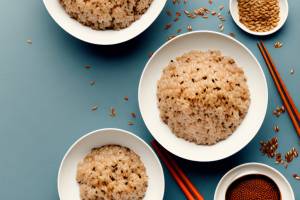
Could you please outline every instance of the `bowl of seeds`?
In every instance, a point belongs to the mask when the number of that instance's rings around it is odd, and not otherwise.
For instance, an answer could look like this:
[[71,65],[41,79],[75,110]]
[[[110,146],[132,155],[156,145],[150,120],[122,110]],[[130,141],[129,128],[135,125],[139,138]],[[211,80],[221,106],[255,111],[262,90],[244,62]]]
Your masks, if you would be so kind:
[[249,33],[255,35],[260,35],[260,36],[272,34],[281,28],[285,22],[288,16],[288,4],[287,0],[230,0],[230,12],[235,22],[240,28]]
[[250,200],[255,199],[255,200],[260,199],[285,200],[295,200],[295,196],[293,190],[291,186],[287,180],[280,172],[273,168],[267,165],[260,163],[245,163],[234,168],[227,172],[222,178],[219,182],[216,188],[214,196],[214,200],[237,200],[246,199]]

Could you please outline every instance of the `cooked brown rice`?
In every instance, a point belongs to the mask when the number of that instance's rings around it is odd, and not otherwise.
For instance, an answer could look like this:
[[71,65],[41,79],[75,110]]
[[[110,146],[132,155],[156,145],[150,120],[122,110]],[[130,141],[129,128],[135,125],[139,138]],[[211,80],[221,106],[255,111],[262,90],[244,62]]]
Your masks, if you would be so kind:
[[163,69],[163,74],[157,84],[158,106],[160,109],[160,116],[176,136],[199,145],[212,145],[229,137],[237,128],[245,117],[247,113],[250,103],[250,94],[247,83],[247,79],[241,67],[238,67],[233,59],[227,56],[222,56],[221,51],[213,51],[209,50],[205,52],[195,50],[176,58],[176,61],[171,61],[168,66]]
[[80,185],[80,198],[83,200],[134,200],[142,199],[145,195],[148,184],[148,177],[146,174],[146,168],[138,155],[128,148],[117,145],[109,145],[93,149],[77,166],[77,172],[76,179]]
[[145,13],[149,7],[153,0],[89,0],[59,0],[61,4],[65,9],[68,14],[73,18],[77,19],[77,21],[84,25],[90,26],[93,30],[102,30],[109,29],[120,30],[121,28],[125,28],[131,25],[136,20],[140,19],[141,15]]

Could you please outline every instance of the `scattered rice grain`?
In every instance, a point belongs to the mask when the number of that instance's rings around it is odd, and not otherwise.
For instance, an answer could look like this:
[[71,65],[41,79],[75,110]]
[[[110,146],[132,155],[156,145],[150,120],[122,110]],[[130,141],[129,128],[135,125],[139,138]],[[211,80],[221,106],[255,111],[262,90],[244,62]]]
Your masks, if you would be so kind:
[[167,40],[168,41],[176,37],[178,35],[172,35],[174,36],[170,36]]

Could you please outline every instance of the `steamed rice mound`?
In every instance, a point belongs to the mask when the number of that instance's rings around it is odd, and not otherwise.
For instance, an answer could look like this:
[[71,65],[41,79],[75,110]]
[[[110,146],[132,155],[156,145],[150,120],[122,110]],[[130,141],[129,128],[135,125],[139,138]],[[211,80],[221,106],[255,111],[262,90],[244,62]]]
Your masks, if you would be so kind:
[[209,50],[205,52],[199,51],[192,51],[176,58],[176,61],[171,61],[163,70],[163,74],[161,78],[157,83],[158,107],[160,110],[160,116],[176,136],[190,142],[193,142],[199,145],[212,145],[229,137],[237,128],[241,124],[247,113],[250,103],[250,93],[247,83],[247,79],[242,68],[237,66],[234,60],[227,56],[222,56],[222,52]]
[[131,25],[136,20],[140,19],[141,15],[145,13],[149,7],[153,0],[89,0],[59,0],[61,4],[65,9],[68,14],[79,22],[84,25],[90,26],[93,30],[101,30],[110,29],[119,30],[127,27]]
[[109,145],[93,149],[77,166],[77,172],[76,179],[80,185],[80,198],[83,200],[139,200],[144,198],[148,184],[148,177],[146,174],[146,169],[139,156],[134,152],[128,148],[117,145]]

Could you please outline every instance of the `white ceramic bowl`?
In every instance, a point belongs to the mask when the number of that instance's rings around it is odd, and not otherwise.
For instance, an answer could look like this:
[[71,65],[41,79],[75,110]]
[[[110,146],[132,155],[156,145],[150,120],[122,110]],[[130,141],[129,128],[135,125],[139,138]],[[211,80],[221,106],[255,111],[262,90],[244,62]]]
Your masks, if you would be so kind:
[[149,8],[146,13],[142,15],[141,19],[137,20],[128,27],[119,31],[110,30],[100,31],[92,30],[90,27],[84,26],[77,21],[71,18],[66,12],[58,0],[43,0],[47,10],[52,17],[57,23],[61,27],[70,34],[79,39],[93,44],[104,45],[108,45],[121,43],[129,40],[135,37],[141,33],[149,27],[154,21],[158,16],[162,10],[167,0],[153,0]]
[[58,175],[58,191],[60,200],[80,200],[79,193],[79,185],[76,180],[76,176],[77,164],[89,153],[90,153],[93,148],[98,148],[104,145],[115,144],[130,148],[132,150],[138,155],[139,155],[146,168],[147,175],[149,176],[148,186],[147,190],[146,195],[143,200],[161,200],[163,199],[165,183],[164,182],[164,176],[161,164],[156,155],[150,147],[141,139],[135,135],[129,132],[123,130],[115,129],[103,129],[94,131],[84,136],[74,143],[70,148],[64,157],[61,164]]
[[255,32],[251,31],[244,26],[239,20],[238,8],[238,4],[237,0],[230,0],[230,6],[229,4],[230,10],[231,16],[232,16],[236,24],[243,30],[251,34],[256,35],[262,36],[269,35],[275,32],[281,28],[285,22],[288,16],[288,10],[289,12],[288,4],[287,0],[278,0],[279,2],[280,8],[280,12],[279,17],[281,18],[277,27],[272,30],[268,32]]
[[214,200],[224,200],[226,191],[231,182],[242,175],[251,174],[255,173],[265,175],[271,178],[277,185],[281,193],[282,199],[283,200],[295,200],[294,194],[292,189],[290,185],[283,175],[275,169],[267,165],[259,163],[246,163],[248,164],[243,164],[236,167],[231,170],[224,175],[218,184],[217,188],[216,188],[214,196]]
[[[138,98],[140,110],[144,121],[150,132],[160,144],[173,154],[186,159],[196,161],[211,161],[223,159],[237,152],[249,143],[259,130],[265,116],[268,100],[268,94],[267,85],[264,74],[259,63],[250,51],[242,44],[233,38],[220,33],[208,31],[191,32],[178,36],[165,44],[156,51],[146,65],[141,77],[140,81]],[[160,111],[157,106],[157,97],[156,93],[157,85],[157,81],[161,78],[163,69],[173,59],[192,50],[199,50],[206,51],[209,50],[220,50],[224,55],[229,56],[234,59],[239,67],[243,67],[251,95],[251,103],[247,114],[242,123],[229,138],[214,145],[210,146],[198,145],[188,142],[181,138],[177,138],[159,116]]]

